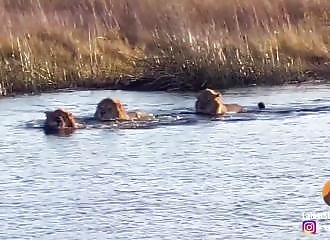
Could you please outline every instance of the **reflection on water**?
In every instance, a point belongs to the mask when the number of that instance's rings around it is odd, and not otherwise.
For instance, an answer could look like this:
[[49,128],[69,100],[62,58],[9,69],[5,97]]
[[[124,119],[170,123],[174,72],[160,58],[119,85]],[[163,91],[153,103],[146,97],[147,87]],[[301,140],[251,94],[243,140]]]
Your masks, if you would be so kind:
[[[328,206],[322,201],[321,190],[324,182],[330,179],[329,148],[330,86],[307,86],[297,87],[252,88],[228,90],[224,94],[226,102],[239,103],[248,108],[250,112],[219,118],[200,117],[193,114],[194,94],[149,92],[96,91],[57,93],[4,99],[0,99],[0,132],[4,135],[0,139],[0,239],[140,239],[144,238],[155,239],[304,239],[301,230],[302,212],[328,211]],[[139,110],[157,114],[158,118],[155,122],[120,126],[91,124],[85,129],[78,129],[69,137],[61,137],[44,134],[41,128],[45,111],[64,106],[82,121],[93,116],[97,103],[104,97],[116,97],[122,100],[129,110]],[[258,112],[256,103],[264,101],[267,108]],[[321,232],[318,237],[325,240],[329,234]]]

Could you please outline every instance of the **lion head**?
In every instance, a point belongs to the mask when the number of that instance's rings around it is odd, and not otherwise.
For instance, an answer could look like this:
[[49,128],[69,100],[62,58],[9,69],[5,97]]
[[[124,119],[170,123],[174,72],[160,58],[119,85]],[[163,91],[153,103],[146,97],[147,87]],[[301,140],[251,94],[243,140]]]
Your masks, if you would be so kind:
[[44,129],[48,132],[55,132],[66,129],[72,129],[76,128],[76,122],[74,117],[71,112],[67,111],[63,109],[58,109],[54,111],[49,111],[45,112],[46,116],[46,119],[44,123]]
[[212,115],[224,114],[226,111],[225,106],[224,108],[223,98],[220,92],[210,89],[206,89],[202,90],[197,97],[196,104],[195,102],[195,107],[196,113]]
[[102,121],[119,120],[126,120],[130,119],[122,103],[118,100],[117,99],[105,98],[100,102],[98,103],[96,111],[94,115],[94,117],[98,120]]

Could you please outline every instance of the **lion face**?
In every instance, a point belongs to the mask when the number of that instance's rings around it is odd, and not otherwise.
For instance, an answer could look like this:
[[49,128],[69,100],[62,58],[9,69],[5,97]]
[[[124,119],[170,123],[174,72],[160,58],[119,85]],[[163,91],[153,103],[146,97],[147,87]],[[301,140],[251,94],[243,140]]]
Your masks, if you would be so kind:
[[48,131],[57,131],[65,129],[73,129],[76,127],[76,123],[75,119],[72,114],[72,113],[62,109],[58,109],[54,111],[49,111],[45,112],[46,116],[46,119],[44,125],[44,129]]
[[101,101],[97,106],[96,113],[95,111],[94,117],[98,120],[102,121],[119,120],[128,120],[129,118],[127,113],[122,103],[119,100],[107,98]]
[[224,114],[226,111],[223,101],[223,98],[220,92],[210,89],[206,89],[201,91],[197,97],[197,102],[196,100],[195,107],[196,113],[198,113],[212,115]]

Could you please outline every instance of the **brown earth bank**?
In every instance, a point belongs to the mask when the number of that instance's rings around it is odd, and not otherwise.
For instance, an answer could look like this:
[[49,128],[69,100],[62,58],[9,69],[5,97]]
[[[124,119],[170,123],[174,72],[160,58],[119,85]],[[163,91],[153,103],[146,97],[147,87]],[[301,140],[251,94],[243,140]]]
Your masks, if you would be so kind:
[[0,31],[0,95],[9,96],[14,94],[46,92],[64,88],[79,89],[115,89],[138,90],[190,90],[195,91],[208,87],[223,89],[238,86],[288,84],[292,83],[330,81],[330,0],[238,0],[234,1],[206,0],[202,1],[196,0],[82,0],[76,1],[54,0],[0,0],[0,20],[2,24]]

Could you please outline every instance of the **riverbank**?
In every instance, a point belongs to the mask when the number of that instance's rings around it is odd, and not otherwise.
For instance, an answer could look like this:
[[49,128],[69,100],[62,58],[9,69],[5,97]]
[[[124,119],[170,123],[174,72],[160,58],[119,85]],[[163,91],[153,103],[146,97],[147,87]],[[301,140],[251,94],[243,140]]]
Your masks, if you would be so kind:
[[138,2],[130,0],[107,1],[101,0],[84,0],[74,3],[61,0],[46,2],[0,0],[1,20],[5,25],[1,28],[0,47],[0,95],[7,95],[36,92],[43,92],[66,88],[85,89],[172,90],[198,90],[207,86],[221,89],[237,86],[285,84],[323,79],[329,81],[330,71],[330,2],[326,0],[311,1],[289,0],[273,1],[251,0],[239,0],[233,3],[210,0],[202,2],[196,0],[168,1],[157,1],[143,0]]

